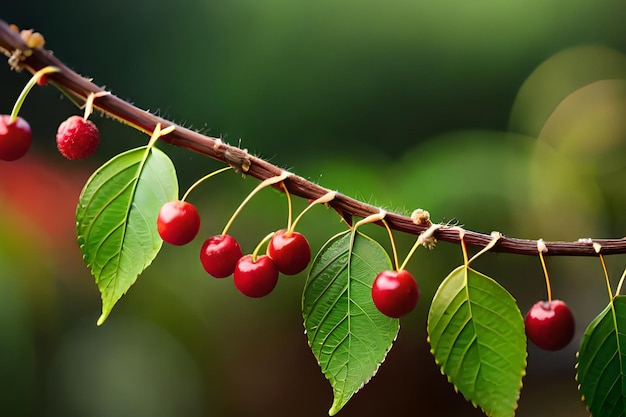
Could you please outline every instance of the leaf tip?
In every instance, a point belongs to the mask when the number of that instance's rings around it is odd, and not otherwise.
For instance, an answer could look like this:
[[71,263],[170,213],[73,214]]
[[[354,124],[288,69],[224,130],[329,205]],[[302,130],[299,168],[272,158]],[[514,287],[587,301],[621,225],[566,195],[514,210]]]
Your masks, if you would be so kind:
[[337,414],[343,407],[344,403],[343,404],[336,401],[332,403],[332,405],[328,412],[328,414],[329,416],[333,416]]
[[97,326],[101,326],[105,322],[109,315],[111,311],[110,309],[105,310],[104,307],[102,313],[98,319],[97,324],[96,322]]

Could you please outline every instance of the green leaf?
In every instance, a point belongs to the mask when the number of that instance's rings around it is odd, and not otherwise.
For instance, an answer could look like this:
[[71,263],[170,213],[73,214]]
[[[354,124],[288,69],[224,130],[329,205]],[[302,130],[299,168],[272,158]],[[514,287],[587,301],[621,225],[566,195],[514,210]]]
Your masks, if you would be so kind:
[[578,356],[577,377],[580,392],[591,413],[595,417],[614,417],[626,415],[626,296],[617,296],[588,326],[582,339]]
[[377,310],[371,298],[372,283],[379,272],[392,268],[390,259],[384,249],[376,242],[364,235],[349,231],[331,238],[318,253],[311,266],[303,294],[303,318],[309,344],[324,374],[333,387],[334,401],[328,414],[335,415],[361,387],[374,375],[390,349],[399,329],[399,320],[386,317]]
[[76,213],[77,225],[77,238],[83,254],[84,261],[90,268],[100,291],[102,300],[102,313],[98,321],[98,326],[104,322],[116,303],[136,281],[138,275],[145,270],[156,256],[162,245],[156,226],[157,215],[161,205],[168,201],[176,199],[179,194],[175,169],[169,157],[161,151],[153,147],[141,147],[118,155],[99,168],[89,179],[80,196]]
[[492,279],[465,266],[460,266],[450,273],[437,290],[430,308],[427,325],[432,353],[451,383],[472,403],[479,406],[489,417],[510,417],[515,414],[526,366],[526,340],[523,319],[514,299],[505,289]]

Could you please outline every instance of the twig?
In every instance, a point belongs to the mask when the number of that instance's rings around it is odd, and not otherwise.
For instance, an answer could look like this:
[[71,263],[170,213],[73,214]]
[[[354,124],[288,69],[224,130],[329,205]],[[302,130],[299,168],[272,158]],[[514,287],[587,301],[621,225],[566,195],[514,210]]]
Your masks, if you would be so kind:
[[[98,98],[94,104],[95,109],[149,134],[160,124],[164,129],[174,124],[177,128],[170,134],[160,138],[164,142],[183,147],[219,161],[229,164],[234,168],[261,181],[281,174],[284,170],[262,159],[249,154],[245,150],[223,143],[219,138],[209,137],[188,129],[136,107],[111,93]],[[105,90],[70,69],[48,51],[42,48],[28,48],[18,33],[11,29],[7,23],[0,19],[0,49],[8,56],[13,67],[17,70],[26,69],[32,73],[47,66],[59,67],[59,72],[48,75],[48,80],[63,92],[79,103],[86,101],[91,93],[101,93]],[[597,256],[591,239],[582,239],[572,242],[544,242],[548,250],[545,256]],[[346,217],[353,216],[363,218],[379,212],[380,208],[365,203],[342,194],[338,192],[329,205]],[[331,191],[296,175],[291,175],[283,182],[291,194],[305,199],[316,200]],[[502,236],[490,250],[494,252],[510,253],[537,256],[537,241]],[[417,235],[428,229],[429,224],[416,224],[407,216],[389,211],[384,219],[391,229]],[[626,254],[626,238],[620,239],[592,239],[602,245],[602,255]],[[492,235],[467,230],[464,235],[465,244],[483,248],[493,241]],[[437,240],[460,244],[458,227],[441,226],[434,235]]]

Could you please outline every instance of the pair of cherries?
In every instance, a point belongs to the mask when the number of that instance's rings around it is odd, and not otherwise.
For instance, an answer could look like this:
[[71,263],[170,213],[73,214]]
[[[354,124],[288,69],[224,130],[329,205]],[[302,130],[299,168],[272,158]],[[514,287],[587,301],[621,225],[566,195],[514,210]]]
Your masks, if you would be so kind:
[[[56,138],[58,151],[66,158],[72,160],[83,159],[92,155],[99,145],[100,137],[98,129],[94,123],[79,116],[71,116],[59,125]],[[28,151],[32,142],[32,131],[27,121],[21,117],[13,118],[9,115],[0,115],[0,160],[13,161],[22,158]]]
[[[539,301],[532,306],[526,314],[524,322],[526,335],[536,346],[544,350],[555,351],[565,348],[572,340],[575,333],[575,322],[573,314],[567,304],[560,300],[552,300],[548,301]],[[372,298],[377,308],[384,314],[390,317],[398,318],[407,314],[414,308],[419,297],[419,290],[411,274],[405,270],[398,271],[383,271],[377,276],[372,289]]]
[[[262,255],[250,254],[244,256],[241,247],[235,238],[227,234],[212,236],[205,240],[200,251],[200,259],[205,271],[216,278],[223,278],[233,275],[234,283],[237,289],[246,296],[257,298],[268,295],[275,287],[280,273],[287,275],[294,275],[303,271],[307,266],[311,257],[310,247],[304,235],[297,232],[284,229],[276,232],[272,235],[267,247],[267,253]],[[157,229],[160,236],[165,242],[175,245],[185,245],[195,238],[199,231],[200,225],[200,216],[195,206],[185,201],[173,201],[165,204],[160,209],[157,219]]]

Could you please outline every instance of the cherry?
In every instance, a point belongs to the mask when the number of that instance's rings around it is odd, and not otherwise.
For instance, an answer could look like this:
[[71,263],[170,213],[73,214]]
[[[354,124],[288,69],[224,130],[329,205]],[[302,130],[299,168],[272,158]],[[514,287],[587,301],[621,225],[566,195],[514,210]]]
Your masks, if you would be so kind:
[[60,153],[68,159],[73,160],[83,159],[92,155],[96,150],[100,141],[100,135],[97,126],[92,122],[78,115],[70,116],[70,117],[59,125],[56,137],[57,147]]
[[412,311],[416,305],[419,298],[419,288],[412,274],[402,268],[400,271],[392,271],[388,270],[380,272],[375,279],[372,288],[372,298],[379,311],[387,316],[394,318],[402,317]]
[[267,254],[273,260],[280,272],[289,275],[294,275],[304,270],[309,263],[311,256],[311,252],[309,244],[304,235],[293,231],[289,232],[285,228],[274,233],[267,247]]
[[200,253],[200,260],[205,270],[215,278],[224,278],[232,274],[239,259],[243,256],[241,248],[236,240],[231,235],[217,235],[208,238],[202,246]]
[[0,115],[0,159],[7,161],[14,161],[24,156],[29,149],[32,142],[32,134],[30,126],[23,118],[19,117],[12,121],[10,115]]
[[157,229],[159,234],[164,241],[173,245],[184,245],[192,241],[196,236],[200,227],[200,216],[195,206],[190,203],[183,201],[171,201],[164,204],[160,210],[157,219]]
[[279,271],[273,260],[269,256],[265,255],[258,256],[255,261],[253,255],[245,255],[237,263],[234,272],[234,283],[237,289],[243,294],[249,297],[259,298],[268,295],[275,287],[278,281]]
[[551,301],[540,301],[534,304],[528,312],[525,318],[525,330],[528,337],[532,342],[540,348],[545,350],[554,351],[562,349],[570,343],[574,336],[575,330],[575,323],[573,315],[566,303],[560,300],[553,300]]

